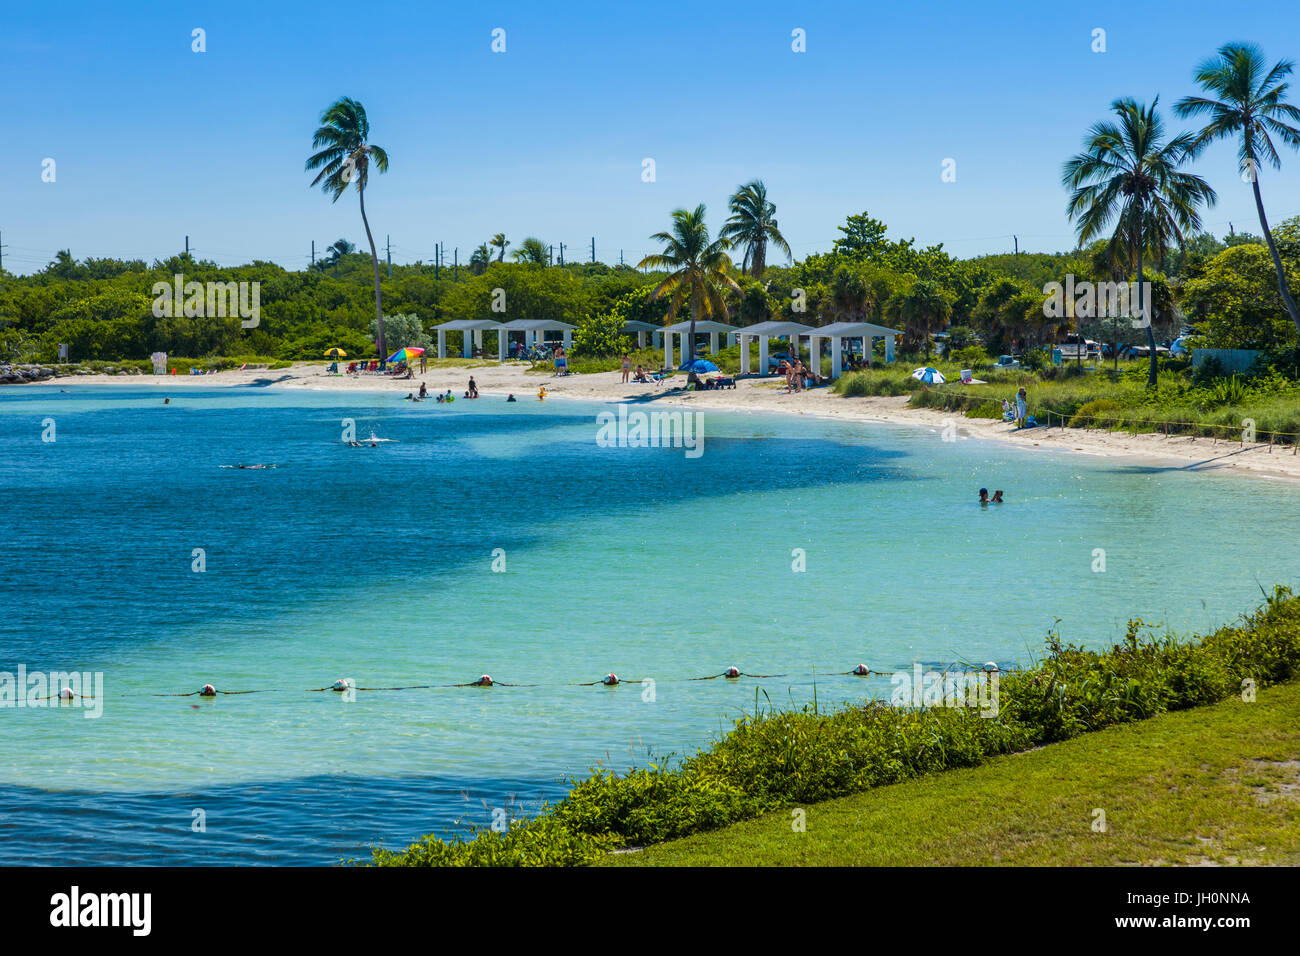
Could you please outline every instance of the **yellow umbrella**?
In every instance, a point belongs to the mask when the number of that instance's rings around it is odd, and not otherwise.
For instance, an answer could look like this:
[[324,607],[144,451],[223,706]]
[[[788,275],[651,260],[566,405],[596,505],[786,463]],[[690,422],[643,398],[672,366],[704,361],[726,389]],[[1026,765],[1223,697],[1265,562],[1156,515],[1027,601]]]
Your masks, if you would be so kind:
[[346,357],[347,353],[341,349],[336,347],[328,350],[324,353],[326,357]]

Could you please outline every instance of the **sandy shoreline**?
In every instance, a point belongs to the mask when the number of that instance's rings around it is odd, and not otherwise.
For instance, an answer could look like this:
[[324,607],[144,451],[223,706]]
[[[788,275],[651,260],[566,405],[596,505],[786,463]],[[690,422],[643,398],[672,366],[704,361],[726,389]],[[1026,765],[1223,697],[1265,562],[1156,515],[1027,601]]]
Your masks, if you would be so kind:
[[411,380],[395,380],[376,375],[342,376],[324,374],[322,365],[304,364],[287,369],[230,371],[201,376],[124,376],[92,375],[58,378],[18,387],[57,389],[76,385],[149,386],[163,391],[259,384],[312,390],[379,391],[404,396],[425,382],[431,394],[449,389],[460,398],[471,374],[486,399],[513,393],[521,400],[534,400],[539,386],[545,385],[550,398],[616,402],[656,396],[656,402],[690,408],[800,415],[852,422],[902,424],[940,429],[955,424],[961,437],[999,441],[1024,448],[1066,451],[1198,471],[1300,480],[1300,458],[1289,448],[1270,448],[1267,444],[1244,445],[1210,439],[1041,427],[1018,431],[1007,423],[961,417],[949,412],[907,407],[907,397],[842,398],[825,388],[787,395],[781,379],[739,379],[734,390],[699,392],[671,392],[663,385],[622,384],[619,372],[554,377],[527,373],[525,365],[435,367]]

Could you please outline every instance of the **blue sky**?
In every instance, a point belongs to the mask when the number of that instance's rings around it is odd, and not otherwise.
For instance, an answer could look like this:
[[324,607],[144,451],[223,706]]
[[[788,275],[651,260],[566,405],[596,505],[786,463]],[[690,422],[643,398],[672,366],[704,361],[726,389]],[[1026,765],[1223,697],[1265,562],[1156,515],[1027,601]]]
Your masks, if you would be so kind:
[[[393,168],[367,189],[367,207],[378,244],[391,234],[394,262],[431,261],[437,241],[466,261],[472,249],[496,232],[567,244],[566,258],[588,258],[593,235],[599,260],[639,259],[675,207],[705,202],[715,229],[737,184],[762,177],[797,258],[829,247],[846,215],[865,210],[889,223],[890,235],[938,244],[959,257],[1020,248],[1053,251],[1073,246],[1059,179],[1061,165],[1117,95],[1173,102],[1192,91],[1193,66],[1230,39],[1260,42],[1271,59],[1300,59],[1300,7],[1293,2],[1138,4],[952,3],[565,3],[225,3],[10,4],[0,36],[0,221],[6,269],[22,273],[41,268],[60,247],[85,255],[155,259],[181,250],[187,233],[196,254],[228,265],[261,257],[297,269],[338,236],[365,245],[354,193],[331,205],[302,169],[320,111],[338,96],[350,95],[366,104],[374,141],[389,149]],[[1223,145],[1196,164],[1221,194],[1205,221],[1213,233],[1260,228],[1231,148]],[[1265,169],[1260,182],[1273,222],[1300,213],[1300,154],[1289,152],[1280,173]],[[191,52],[191,29],[206,30],[207,53]],[[807,53],[791,52],[793,29],[806,30]],[[1106,53],[1091,52],[1093,28],[1106,30]],[[491,52],[491,31],[506,30],[506,53]],[[42,160],[56,160],[56,182],[41,182]],[[945,158],[956,160],[956,182],[940,179]],[[656,162],[656,182],[640,178],[645,157]]]

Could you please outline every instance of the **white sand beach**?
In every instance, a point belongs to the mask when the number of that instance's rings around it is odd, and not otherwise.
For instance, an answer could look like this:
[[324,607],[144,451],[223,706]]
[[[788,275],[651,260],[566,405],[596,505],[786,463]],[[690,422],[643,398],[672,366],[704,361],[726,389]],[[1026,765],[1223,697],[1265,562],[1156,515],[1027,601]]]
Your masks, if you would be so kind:
[[56,378],[22,387],[58,389],[87,384],[131,387],[154,386],[162,393],[233,385],[268,384],[283,388],[384,391],[402,398],[425,382],[431,395],[449,389],[460,399],[472,375],[484,399],[499,400],[511,392],[521,401],[535,401],[539,387],[545,385],[549,400],[573,399],[609,402],[644,399],[649,395],[664,403],[697,409],[808,415],[846,421],[882,422],[940,429],[955,424],[960,437],[1001,441],[1024,448],[1065,451],[1198,471],[1300,480],[1300,457],[1294,449],[1199,438],[1042,427],[1018,430],[1011,424],[984,419],[970,419],[947,412],[907,407],[907,397],[844,398],[824,388],[788,395],[780,378],[739,379],[734,390],[687,392],[660,385],[622,384],[620,371],[559,377],[529,372],[525,365],[441,365],[411,379],[396,380],[373,374],[354,376],[327,374],[321,364],[302,363],[286,369],[229,371],[206,375],[147,376],[93,375]]

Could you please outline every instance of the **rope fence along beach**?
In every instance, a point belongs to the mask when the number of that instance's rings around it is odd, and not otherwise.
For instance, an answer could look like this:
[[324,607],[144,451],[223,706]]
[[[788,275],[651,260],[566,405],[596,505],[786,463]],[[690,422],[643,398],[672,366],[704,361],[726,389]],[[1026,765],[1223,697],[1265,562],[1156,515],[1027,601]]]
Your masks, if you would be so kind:
[[[138,695],[152,697],[214,697],[272,693],[367,692],[424,690],[476,687],[614,686],[625,684],[642,684],[649,679],[657,683],[710,681],[721,678],[725,680],[784,678],[788,674],[760,674],[744,672],[732,665],[721,672],[700,677],[623,679],[612,672],[597,680],[585,682],[558,682],[554,684],[531,684],[505,683],[485,674],[471,681],[458,683],[381,686],[360,686],[351,678],[341,678],[326,686],[306,689],[262,688],[239,690],[224,690],[209,682],[196,691],[177,693],[155,693]],[[859,664],[849,671],[841,672],[813,668],[813,676],[890,677],[901,671],[877,671],[864,664]],[[943,671],[943,677],[999,673],[1000,667],[994,662],[988,662],[981,667],[948,665]],[[65,689],[57,695],[60,699],[72,699],[72,691]],[[122,694],[118,696],[136,696],[131,694]]]

